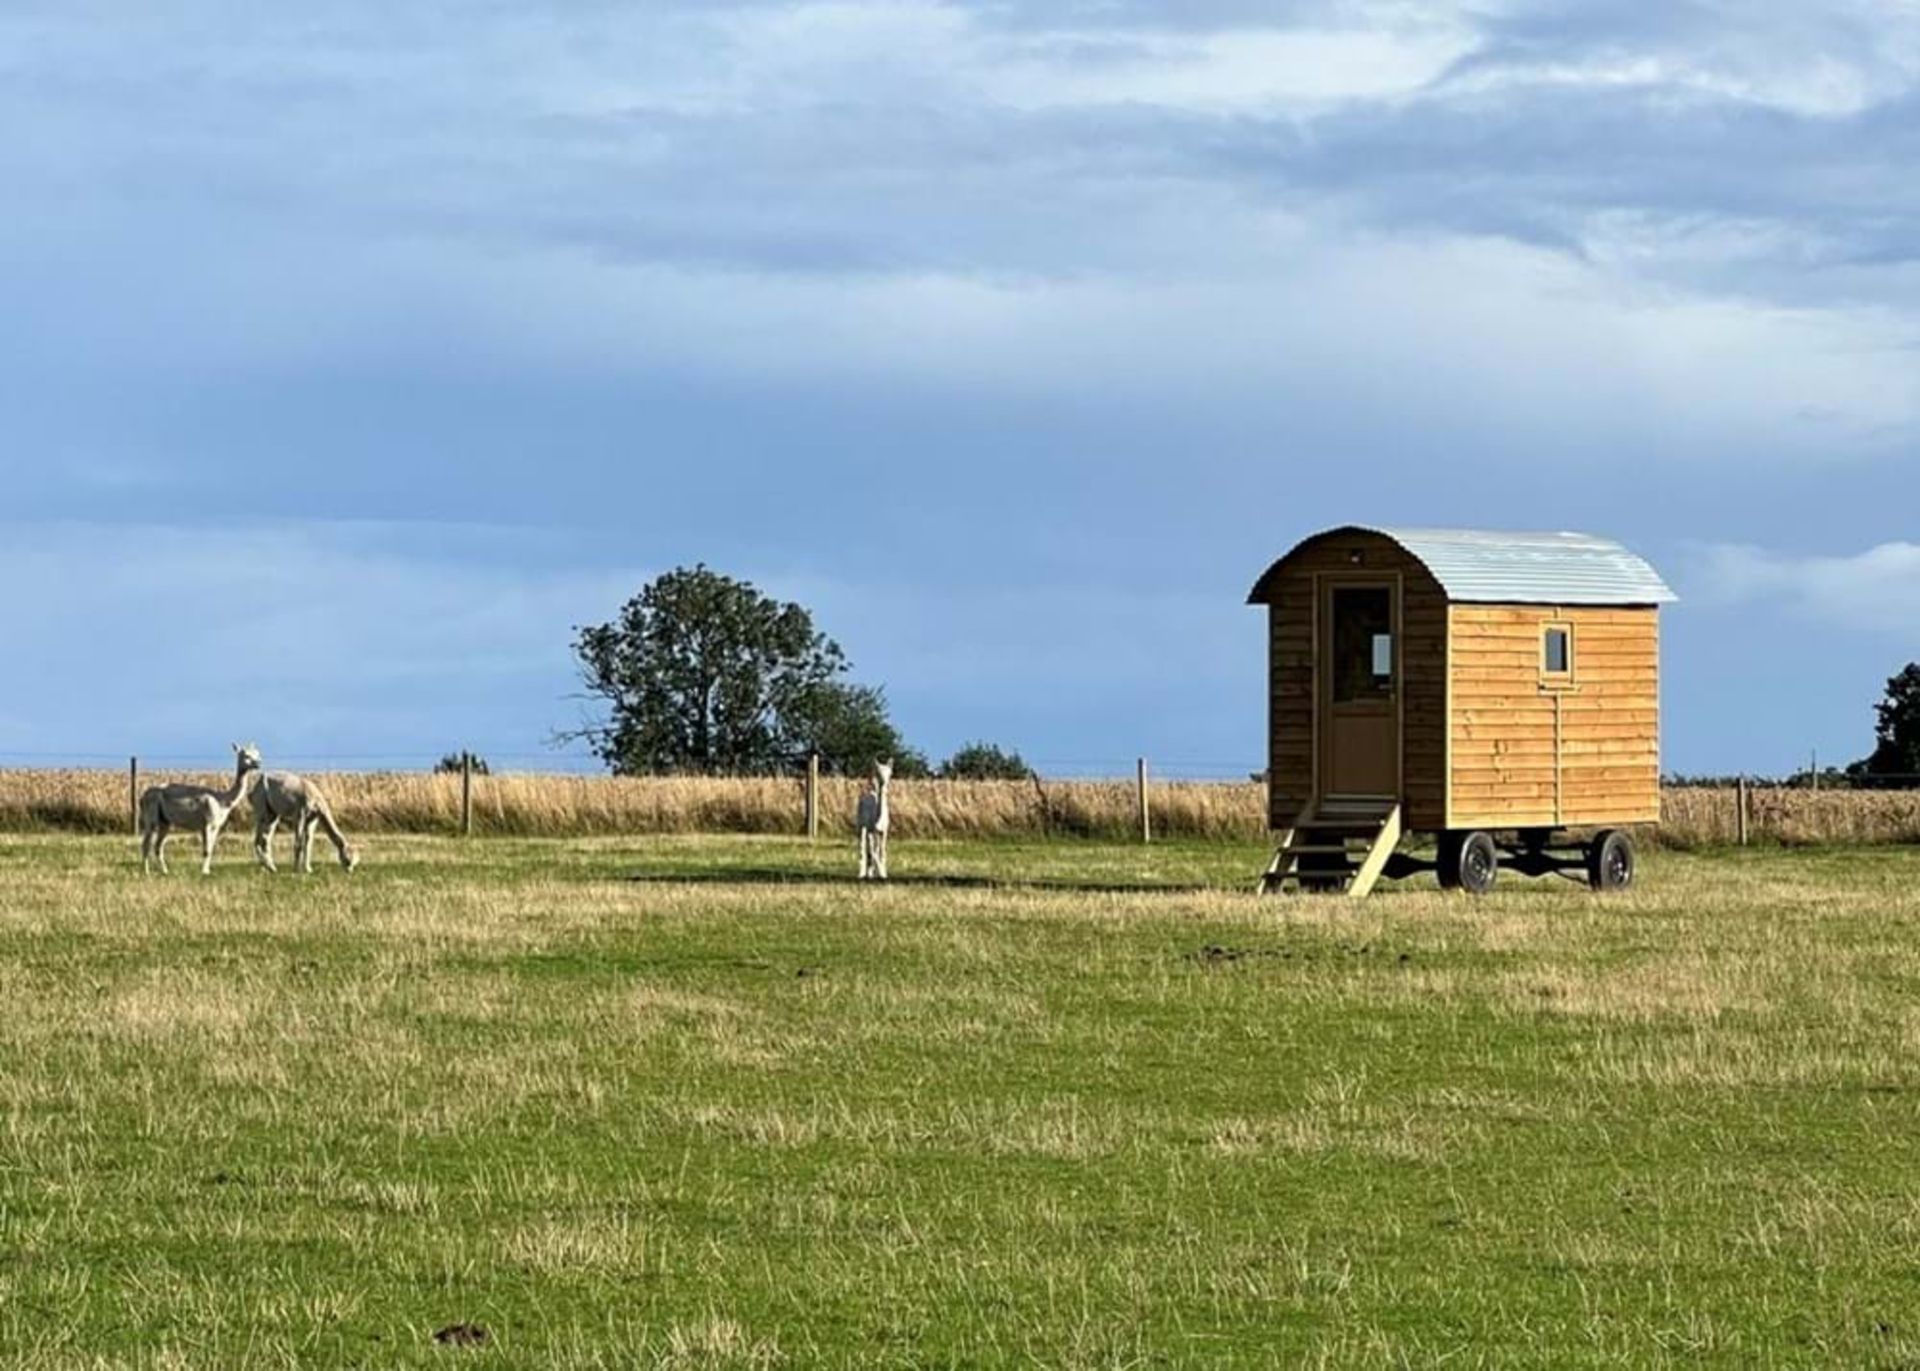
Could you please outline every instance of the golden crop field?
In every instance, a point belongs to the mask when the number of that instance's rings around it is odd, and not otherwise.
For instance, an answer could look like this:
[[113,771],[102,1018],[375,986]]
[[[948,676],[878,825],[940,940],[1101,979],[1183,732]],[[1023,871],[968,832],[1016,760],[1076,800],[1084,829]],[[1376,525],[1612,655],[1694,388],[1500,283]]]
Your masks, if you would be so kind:
[[[616,777],[515,773],[474,778],[475,831],[499,836],[562,837],[713,833],[792,835],[804,828],[804,789],[798,778]],[[1133,781],[899,781],[891,791],[896,832],[906,838],[1066,837],[1122,839],[1137,833],[1137,798]],[[1750,793],[1750,836],[1760,842],[1869,844],[1920,842],[1920,792],[1754,788]],[[0,830],[111,833],[130,828],[128,781],[123,771],[77,770],[0,770]],[[460,781],[458,776],[392,772],[355,772],[318,776],[348,832],[449,833],[460,824]],[[1171,838],[1259,840],[1265,833],[1264,787],[1252,782],[1154,782],[1149,789],[1154,833]],[[1734,792],[1726,787],[1669,787],[1659,841],[1681,848],[1732,843],[1736,835]],[[827,836],[850,834],[859,782],[829,777],[822,782],[821,829]],[[155,773],[146,780],[188,779],[217,786],[226,778],[217,774]]]

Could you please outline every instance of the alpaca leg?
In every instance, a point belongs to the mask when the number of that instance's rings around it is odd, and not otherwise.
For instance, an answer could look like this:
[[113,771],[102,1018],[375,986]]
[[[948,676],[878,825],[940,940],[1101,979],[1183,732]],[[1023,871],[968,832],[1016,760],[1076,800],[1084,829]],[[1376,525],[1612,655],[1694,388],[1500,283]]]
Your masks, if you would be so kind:
[[162,875],[170,874],[165,853],[165,846],[170,834],[170,827],[163,817],[155,824],[154,837],[154,850],[159,870]]
[[315,813],[316,821],[326,833],[335,849],[340,865],[350,873],[357,864],[357,856],[344,834],[334,822],[329,811],[324,808],[316,808]]
[[203,856],[202,863],[202,876],[210,875],[215,845],[219,829],[211,823],[201,829],[201,839]]
[[310,809],[305,813],[303,826],[304,836],[302,847],[302,869],[304,873],[311,874],[313,865],[313,850],[315,831],[321,826],[321,818],[318,812]]
[[301,874],[309,874],[311,869],[310,852],[312,833],[312,821],[309,813],[303,810],[296,818],[294,830],[295,840],[295,870]]
[[879,880],[886,881],[888,877],[887,855],[888,851],[888,835],[886,831],[882,830],[876,833],[876,875]]
[[870,829],[862,828],[859,835],[860,853],[859,879],[864,881],[872,878],[872,846],[873,836]]
[[271,848],[272,840],[277,829],[278,819],[270,814],[256,818],[254,837],[254,853],[259,864],[269,872],[275,872],[277,868],[274,862]]

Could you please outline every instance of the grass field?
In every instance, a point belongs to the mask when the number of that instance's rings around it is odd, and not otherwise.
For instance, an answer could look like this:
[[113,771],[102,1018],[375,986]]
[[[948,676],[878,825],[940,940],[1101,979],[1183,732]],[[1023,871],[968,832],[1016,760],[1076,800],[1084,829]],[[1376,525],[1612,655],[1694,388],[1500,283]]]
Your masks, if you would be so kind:
[[[1920,1365],[1920,855],[1898,849],[1647,855],[1636,893],[1600,901],[1571,884],[1514,881],[1477,903],[1410,884],[1365,902],[1258,900],[1241,891],[1264,857],[1257,845],[898,844],[889,889],[843,882],[851,852],[774,838],[535,841],[375,838],[357,875],[264,876],[230,835],[214,877],[140,878],[130,839],[0,836],[0,1360],[23,1366],[407,1365],[620,1366]],[[434,1331],[465,1321],[489,1332],[479,1350],[437,1346]]]

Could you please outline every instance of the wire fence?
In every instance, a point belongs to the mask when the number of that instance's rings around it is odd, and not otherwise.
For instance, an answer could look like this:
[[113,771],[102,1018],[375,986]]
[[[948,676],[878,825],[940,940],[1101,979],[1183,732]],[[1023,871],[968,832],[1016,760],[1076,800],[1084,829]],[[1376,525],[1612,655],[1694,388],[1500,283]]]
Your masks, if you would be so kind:
[[[131,750],[119,752],[55,751],[0,751],[0,770],[124,769],[133,756],[144,771],[175,770],[200,772],[225,766],[220,750],[186,752]],[[458,759],[465,748],[433,750],[362,752],[316,751],[268,751],[267,764],[275,769],[324,771],[429,772]],[[602,759],[586,752],[470,750],[489,772],[511,771],[538,774],[581,775],[606,774]],[[1133,777],[1140,759],[1138,754],[1124,756],[1024,757],[1025,762],[1044,778],[1066,780],[1121,780]],[[1247,782],[1263,778],[1259,761],[1148,758],[1155,775],[1170,781]],[[789,769],[748,775],[798,775],[804,768],[804,759],[796,759]]]
[[[454,752],[284,754],[269,758],[269,765],[320,777],[343,823],[370,832],[571,836],[718,833],[833,835],[850,833],[864,778],[799,773],[732,777],[690,776],[614,777],[587,756],[564,758],[579,765],[563,771],[554,753],[492,753],[486,771],[442,768]],[[1041,774],[1025,780],[898,779],[893,786],[895,831],[906,838],[1085,837],[1140,841],[1174,838],[1264,840],[1271,818],[1266,785],[1257,769],[1210,763],[1041,758]],[[1659,840],[1680,847],[1759,843],[1920,843],[1920,777],[1881,777],[1875,789],[1838,786],[1830,775],[1772,779],[1668,778],[1662,789]],[[206,756],[0,752],[0,831],[125,832],[135,825],[139,794],[149,783],[178,780],[227,785],[233,773]],[[1095,774],[1061,775],[1059,768],[1077,765]]]
[[[1753,789],[1920,789],[1920,772],[1852,774],[1831,768],[1824,770],[1719,772],[1711,774],[1669,773],[1661,779],[1667,788],[1729,788],[1743,782]],[[0,770],[123,769],[135,755],[143,771],[176,770],[199,772],[224,766],[220,752],[152,752],[135,749],[117,752],[58,750],[0,751]],[[429,772],[456,762],[465,749],[352,752],[324,750],[270,753],[268,761],[276,769],[324,771]],[[551,749],[535,751],[471,749],[471,755],[488,770],[575,776],[606,774],[605,762],[591,752]],[[1265,773],[1258,759],[1205,759],[1186,756],[1162,757],[1144,753],[1153,775],[1166,782],[1264,782]],[[1123,781],[1134,776],[1143,754],[1024,757],[1042,779]],[[791,769],[754,775],[799,775],[805,766],[798,758]]]

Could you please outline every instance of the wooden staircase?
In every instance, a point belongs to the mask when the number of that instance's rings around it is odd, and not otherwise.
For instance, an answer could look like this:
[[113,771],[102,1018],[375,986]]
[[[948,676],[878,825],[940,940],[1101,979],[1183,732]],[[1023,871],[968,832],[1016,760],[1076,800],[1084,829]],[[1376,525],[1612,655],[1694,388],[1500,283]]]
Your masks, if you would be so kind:
[[1401,808],[1396,800],[1310,802],[1291,828],[1282,832],[1277,850],[1259,885],[1262,892],[1341,893],[1356,899],[1365,897],[1379,880],[1402,835]]

